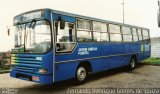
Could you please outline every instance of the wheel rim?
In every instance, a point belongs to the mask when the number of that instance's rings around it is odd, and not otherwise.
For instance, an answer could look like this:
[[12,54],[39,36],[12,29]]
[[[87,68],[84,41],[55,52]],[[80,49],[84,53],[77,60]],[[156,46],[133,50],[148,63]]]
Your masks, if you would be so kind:
[[77,73],[77,77],[79,81],[83,81],[86,77],[87,73],[86,75],[86,71],[84,67],[80,67],[79,69],[78,67]]
[[132,63],[130,63],[132,68],[136,67],[135,66],[135,62],[133,58],[131,62]]

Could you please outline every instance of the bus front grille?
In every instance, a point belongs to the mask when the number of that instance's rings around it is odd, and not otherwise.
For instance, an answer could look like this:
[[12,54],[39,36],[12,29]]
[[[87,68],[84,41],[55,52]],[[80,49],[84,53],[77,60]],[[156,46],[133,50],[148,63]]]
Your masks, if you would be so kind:
[[35,69],[41,68],[41,64],[42,66],[41,62],[43,61],[38,59],[37,61],[37,56],[30,56],[26,55],[28,56],[22,55],[24,56],[20,55],[11,55],[11,62],[13,66],[13,68],[12,69],[16,71],[24,72],[28,72],[33,73],[35,71],[37,70]]

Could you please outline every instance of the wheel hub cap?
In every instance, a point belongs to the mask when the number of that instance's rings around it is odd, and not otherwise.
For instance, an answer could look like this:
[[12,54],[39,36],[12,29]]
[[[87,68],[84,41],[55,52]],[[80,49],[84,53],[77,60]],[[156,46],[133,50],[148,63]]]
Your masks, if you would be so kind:
[[77,72],[77,76],[80,81],[83,81],[86,77],[86,72],[85,68],[81,67],[80,67]]

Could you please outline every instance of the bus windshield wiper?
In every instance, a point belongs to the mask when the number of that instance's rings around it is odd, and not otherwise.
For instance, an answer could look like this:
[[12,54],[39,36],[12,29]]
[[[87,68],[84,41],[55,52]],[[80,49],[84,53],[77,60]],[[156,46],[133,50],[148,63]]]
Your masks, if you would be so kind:
[[30,28],[34,28],[37,21],[34,19],[33,19],[29,27]]
[[[29,32],[32,32],[33,29],[34,29],[35,26],[37,21],[35,19],[32,20],[29,26]],[[25,30],[25,41],[24,41],[24,44],[25,44],[24,46],[26,45],[27,42],[26,37],[27,38],[28,35],[28,31]],[[27,25],[27,24],[26,25]],[[27,27],[27,26],[26,26]]]

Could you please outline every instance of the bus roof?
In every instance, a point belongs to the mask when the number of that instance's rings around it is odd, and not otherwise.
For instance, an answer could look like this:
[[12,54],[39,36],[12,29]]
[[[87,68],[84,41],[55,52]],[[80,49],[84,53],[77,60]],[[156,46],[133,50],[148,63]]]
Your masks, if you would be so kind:
[[[100,22],[108,23],[120,25],[125,26],[133,27],[143,29],[147,29],[147,28],[137,26],[133,25],[125,24],[117,22],[106,20],[101,19],[92,17],[85,16],[71,13],[60,11],[52,9],[46,8],[42,9],[39,9],[26,12],[20,14],[16,16],[15,17],[28,13],[29,13],[42,10],[48,10],[53,13],[64,15],[65,15],[78,18],[89,20],[92,20]],[[148,29],[148,30],[149,30],[150,29]]]

